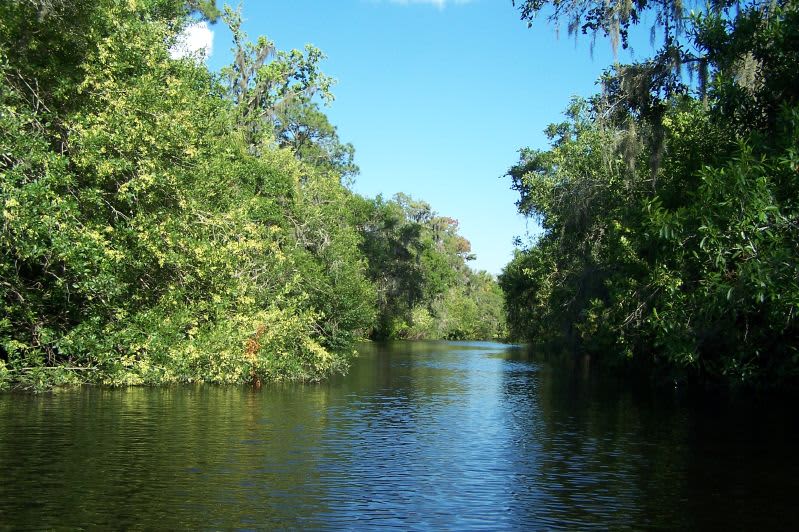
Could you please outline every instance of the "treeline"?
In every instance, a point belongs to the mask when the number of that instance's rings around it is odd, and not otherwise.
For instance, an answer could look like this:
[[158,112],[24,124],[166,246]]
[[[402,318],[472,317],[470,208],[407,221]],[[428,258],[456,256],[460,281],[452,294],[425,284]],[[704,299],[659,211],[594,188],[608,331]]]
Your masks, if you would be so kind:
[[[549,126],[550,150],[522,150],[520,162],[508,171],[519,194],[518,210],[540,222],[544,234],[518,253],[499,279],[507,298],[509,328],[515,337],[591,353],[604,365],[642,368],[662,376],[762,387],[796,384],[799,373],[799,115],[799,9],[796,0],[740,2],[724,1],[698,5],[690,14],[681,2],[632,2],[559,4],[552,17],[568,19],[570,31],[609,36],[618,45],[627,47],[629,32],[645,15],[656,22],[653,31],[663,35],[663,45],[651,60],[611,68],[602,79],[602,93],[586,100],[574,99],[566,114],[566,122]],[[521,1],[522,17],[530,22],[547,2]]]
[[[257,382],[268,379],[316,380],[346,368],[355,340],[366,337],[494,338],[503,334],[502,296],[491,276],[468,269],[469,243],[457,234],[457,221],[434,214],[429,205],[400,194],[391,200],[362,198],[345,186],[356,172],[352,146],[342,142],[317,103],[329,99],[332,80],[318,70],[321,52],[310,45],[303,51],[280,51],[267,39],[247,40],[235,11],[219,12],[213,2],[168,0],[14,0],[0,3],[0,300],[0,386],[41,387],[70,383],[151,384],[170,382]],[[181,31],[194,21],[222,19],[233,29],[235,61],[220,74],[212,73],[197,59],[173,57]]]
[[368,276],[377,289],[377,319],[371,334],[373,338],[443,339],[456,340],[479,339],[489,340],[505,338],[505,331],[502,292],[494,278],[486,272],[475,272],[466,265],[472,258],[470,242],[458,234],[458,221],[451,218],[438,216],[427,203],[415,200],[404,194],[398,194],[389,202],[379,197],[374,200],[364,200],[361,219],[357,222],[362,239],[361,249],[368,262]]

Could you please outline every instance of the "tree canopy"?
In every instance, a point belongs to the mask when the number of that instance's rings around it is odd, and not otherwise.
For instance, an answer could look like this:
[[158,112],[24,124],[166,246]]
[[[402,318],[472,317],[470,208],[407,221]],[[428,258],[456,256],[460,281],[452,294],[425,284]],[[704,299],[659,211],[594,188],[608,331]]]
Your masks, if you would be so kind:
[[[206,1],[152,0],[13,0],[0,4],[0,300],[0,387],[42,388],[69,383],[146,384],[169,382],[260,382],[267,379],[316,380],[345,369],[358,338],[422,336],[494,337],[502,333],[500,320],[491,328],[459,325],[473,315],[451,320],[454,333],[420,325],[423,319],[448,311],[440,302],[450,290],[475,301],[496,288],[493,280],[464,266],[468,245],[457,233],[457,224],[429,211],[429,219],[419,220],[406,196],[388,202],[359,196],[346,187],[356,172],[353,147],[341,141],[319,105],[331,99],[332,80],[320,71],[321,51],[309,45],[304,50],[281,51],[264,36],[252,43],[242,31],[238,13]],[[212,73],[194,57],[174,58],[169,49],[198,17],[228,23],[234,35],[234,63],[220,74]],[[502,301],[490,298],[496,316]],[[472,291],[470,280],[483,283]]]
[[[522,150],[519,163],[508,172],[519,195],[518,210],[540,221],[545,234],[518,253],[499,279],[506,296],[510,331],[516,337],[555,342],[595,354],[607,364],[653,368],[667,375],[746,385],[773,386],[795,383],[799,373],[796,314],[799,307],[797,148],[799,129],[797,62],[799,58],[799,8],[794,0],[716,5],[683,18],[681,3],[633,3],[622,9],[617,4],[595,5],[554,2],[554,17],[568,15],[588,31],[619,32],[638,22],[642,9],[655,9],[680,22],[690,52],[678,56],[677,66],[693,59],[704,63],[706,78],[699,84],[685,82],[665,51],[638,65],[618,66],[604,77],[603,94],[571,104],[564,123],[550,126],[551,150]],[[544,2],[524,2],[521,15],[528,20],[546,6]],[[667,40],[666,48],[683,46]]]

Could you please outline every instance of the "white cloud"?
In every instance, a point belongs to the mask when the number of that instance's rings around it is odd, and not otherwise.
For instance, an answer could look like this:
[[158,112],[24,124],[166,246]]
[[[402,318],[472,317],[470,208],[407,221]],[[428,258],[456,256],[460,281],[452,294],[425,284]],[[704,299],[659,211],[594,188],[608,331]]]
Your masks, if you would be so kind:
[[172,58],[177,59],[191,56],[196,57],[204,61],[208,59],[212,53],[214,32],[210,30],[207,22],[202,21],[187,26],[178,37],[175,45],[171,47],[169,51]]
[[425,4],[434,6],[439,9],[443,9],[448,5],[460,5],[469,3],[473,0],[387,0],[393,4],[403,5],[420,4]]

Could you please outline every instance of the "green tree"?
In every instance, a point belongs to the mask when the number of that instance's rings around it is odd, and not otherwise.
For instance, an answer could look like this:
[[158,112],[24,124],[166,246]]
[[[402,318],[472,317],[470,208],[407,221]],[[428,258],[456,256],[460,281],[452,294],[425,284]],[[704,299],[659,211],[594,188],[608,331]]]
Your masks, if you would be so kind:
[[[268,142],[253,151],[252,132],[242,120],[244,103],[233,101],[205,67],[190,59],[172,60],[168,48],[189,21],[193,5],[168,1],[56,3],[17,2],[4,3],[0,29],[0,176],[3,222],[0,228],[0,298],[4,311],[0,326],[0,383],[31,387],[83,381],[122,384],[199,381],[228,382],[268,379],[318,379],[345,368],[353,339],[372,322],[373,295],[358,248],[359,237],[353,225],[342,225],[336,212],[353,200],[338,177]],[[51,31],[54,19],[68,23],[64,31]]]
[[306,44],[305,51],[293,50],[287,52],[278,50],[273,42],[262,36],[254,43],[250,41],[241,26],[241,14],[226,6],[222,18],[232,31],[234,44],[234,63],[223,71],[223,76],[229,81],[229,94],[239,112],[239,121],[246,134],[247,141],[256,154],[261,144],[269,142],[281,135],[291,135],[290,126],[295,113],[310,105],[317,93],[325,102],[333,99],[330,90],[333,80],[319,71],[318,64],[324,57],[320,49]]
[[[678,81],[678,70],[663,54],[631,68],[619,67],[604,78],[605,93],[569,108],[567,123],[549,127],[552,149],[542,152],[523,150],[520,163],[509,172],[520,195],[519,210],[538,219],[546,233],[516,256],[499,280],[506,294],[510,332],[515,336],[538,340],[564,340],[574,348],[593,351],[608,363],[658,368],[670,375],[694,376],[729,383],[770,386],[794,382],[798,372],[796,334],[797,287],[796,204],[797,88],[796,70],[787,66],[797,60],[797,6],[794,0],[767,4],[753,3],[736,10],[721,5],[682,21],[691,49],[676,64],[692,58],[705,63],[707,80],[693,88]],[[658,68],[670,68],[668,77],[659,76]],[[630,16],[628,25],[639,21]]]
[[479,339],[496,339],[504,336],[504,319],[501,315],[502,299],[495,281],[488,274],[472,272],[466,262],[473,259],[469,242],[458,234],[458,222],[451,218],[439,216],[426,202],[416,200],[405,194],[398,194],[389,202],[380,197],[367,203],[360,217],[359,227],[363,236],[362,249],[369,264],[369,274],[378,290],[378,321],[372,335],[376,338]]

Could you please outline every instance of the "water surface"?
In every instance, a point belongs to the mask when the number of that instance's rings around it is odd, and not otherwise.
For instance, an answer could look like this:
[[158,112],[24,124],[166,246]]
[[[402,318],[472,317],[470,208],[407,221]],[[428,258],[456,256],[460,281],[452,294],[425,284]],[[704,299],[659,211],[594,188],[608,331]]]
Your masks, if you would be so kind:
[[261,388],[208,386],[116,389],[89,388],[46,395],[0,394],[0,527],[173,528],[371,528],[386,527],[427,529],[632,528],[798,528],[799,518],[793,501],[797,490],[797,425],[791,404],[690,397],[679,390],[633,392],[630,383],[608,383],[578,364],[560,364],[530,356],[524,350],[494,343],[400,342],[382,346],[365,344],[349,375],[320,385],[286,385]]

